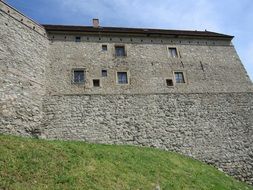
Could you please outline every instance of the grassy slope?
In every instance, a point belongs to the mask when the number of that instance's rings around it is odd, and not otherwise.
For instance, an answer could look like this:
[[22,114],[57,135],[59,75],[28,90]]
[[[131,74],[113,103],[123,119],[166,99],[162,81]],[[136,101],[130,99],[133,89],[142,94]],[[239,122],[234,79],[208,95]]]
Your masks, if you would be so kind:
[[210,166],[175,153],[167,152],[149,148],[143,148],[127,146],[117,146],[88,144],[80,142],[47,141],[0,135],[0,189],[86,189],[106,189],[111,190],[136,189],[153,190],[158,183],[162,189],[179,189],[177,190],[190,189],[194,190],[201,189],[211,189],[215,190],[224,189],[234,190],[253,189],[245,184],[237,181],[232,178],[227,176]]

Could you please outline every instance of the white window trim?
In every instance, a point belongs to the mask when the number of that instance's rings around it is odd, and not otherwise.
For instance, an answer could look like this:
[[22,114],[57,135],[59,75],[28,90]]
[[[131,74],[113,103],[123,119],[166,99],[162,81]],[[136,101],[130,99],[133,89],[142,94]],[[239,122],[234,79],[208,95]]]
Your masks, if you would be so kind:
[[[186,71],[180,70],[174,70],[173,73],[174,86],[179,85],[183,85],[188,84],[188,81],[186,75]],[[176,82],[176,78],[175,73],[178,72],[182,72],[183,74],[184,79],[184,83],[178,83]]]
[[[177,47],[175,46],[167,46],[167,49],[166,50],[168,58],[177,59],[181,58],[180,57],[179,51]],[[170,54],[169,49],[171,48],[175,48],[176,49],[177,57],[171,57]]]
[[[119,70],[121,71],[116,71],[116,85],[122,86],[129,85],[130,85],[130,72],[125,70]],[[118,72],[126,72],[127,74],[127,82],[129,83],[123,84],[118,83]]]

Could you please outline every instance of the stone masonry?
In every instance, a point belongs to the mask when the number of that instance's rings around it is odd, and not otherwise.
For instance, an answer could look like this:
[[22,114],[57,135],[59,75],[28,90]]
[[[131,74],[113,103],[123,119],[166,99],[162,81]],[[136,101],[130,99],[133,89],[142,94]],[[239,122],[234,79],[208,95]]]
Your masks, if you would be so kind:
[[[131,29],[103,27],[80,27],[45,25],[38,24],[0,0],[0,133],[51,139],[78,140],[97,143],[116,144],[127,144],[154,147],[166,150],[172,150],[216,166],[238,179],[253,184],[253,86],[232,44],[232,36],[209,32],[181,31],[169,31],[146,29]],[[82,70],[84,77],[83,83],[75,83],[73,78],[75,69]],[[118,72],[127,72],[127,81],[124,85],[119,83]],[[116,47],[124,47],[125,56],[118,57],[115,53]],[[179,71],[185,79],[179,83],[176,75]],[[169,48],[173,48],[176,52],[176,57],[170,57]],[[106,71],[106,75],[102,75],[102,71]]]

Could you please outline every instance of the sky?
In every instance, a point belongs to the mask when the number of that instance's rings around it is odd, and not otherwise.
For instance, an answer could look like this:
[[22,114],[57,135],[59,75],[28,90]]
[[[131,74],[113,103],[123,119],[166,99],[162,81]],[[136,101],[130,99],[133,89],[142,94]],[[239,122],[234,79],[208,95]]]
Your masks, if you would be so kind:
[[253,0],[182,0],[178,1],[172,0],[29,0],[6,0],[6,2],[34,20],[42,24],[88,25],[91,25],[92,18],[100,18],[100,26],[131,27],[170,29],[197,30],[207,30],[231,35],[235,36],[233,43],[251,80],[253,81]]

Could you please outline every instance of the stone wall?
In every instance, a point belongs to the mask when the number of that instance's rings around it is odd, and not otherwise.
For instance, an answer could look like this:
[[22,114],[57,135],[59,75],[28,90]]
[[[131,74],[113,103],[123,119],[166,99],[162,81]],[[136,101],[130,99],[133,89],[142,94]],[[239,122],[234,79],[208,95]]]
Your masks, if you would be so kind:
[[[253,183],[253,94],[252,84],[244,69],[236,52],[230,41],[222,40],[184,39],[136,37],[96,36],[82,36],[82,41],[78,43],[74,42],[75,35],[58,35],[50,34],[50,45],[43,27],[20,13],[0,0],[0,119],[0,133],[6,133],[52,139],[77,140],[84,140],[90,142],[116,144],[128,144],[155,147],[167,150],[173,150],[203,161],[213,164],[239,179]],[[71,74],[72,68],[86,68],[87,82],[83,85],[75,85],[71,83],[72,78]],[[129,85],[116,85],[116,71],[129,71]],[[114,46],[121,44],[125,45],[128,55],[123,58],[115,58],[114,53]],[[175,84],[174,71],[181,71],[185,73],[186,84]],[[168,53],[168,47],[177,47],[180,58],[169,58]],[[92,79],[101,79],[101,87],[92,87]],[[171,87],[166,86],[166,79],[173,79],[175,85]],[[107,69],[108,77],[101,77],[101,69]],[[102,44],[107,44],[108,51],[102,51]]]
[[80,95],[58,96],[52,96],[44,98],[44,122],[42,127],[41,127],[43,138],[73,140],[83,140],[96,143],[123,144],[127,144],[147,146],[176,151],[203,161],[213,164],[239,179],[253,183],[253,149],[252,145],[253,141],[253,93],[220,93],[180,94],[132,95]]
[[[236,52],[234,47],[230,44],[230,40],[188,39],[159,38],[157,39],[141,37],[118,37],[113,35],[108,37],[94,36],[82,36],[82,41],[77,43],[74,40],[74,36],[54,34],[54,38],[50,36],[52,40],[49,47],[50,51],[49,57],[50,61],[47,71],[48,85],[48,93],[56,95],[61,94],[127,94],[191,92],[242,92],[253,91],[253,86]],[[72,84],[72,68],[86,68],[86,83],[82,85]],[[129,75],[129,85],[118,85],[116,81],[116,73],[121,71],[127,71]],[[127,56],[122,58],[115,57],[115,46],[120,44],[125,45]],[[176,84],[173,71],[180,71],[184,72],[186,83],[182,84]],[[169,58],[168,47],[177,47],[179,54],[179,58]],[[100,79],[101,83],[101,87],[93,87],[92,79]],[[174,87],[168,87],[166,83],[166,79],[170,79],[174,80]],[[106,69],[108,73],[107,77],[101,77],[101,69]],[[108,51],[102,51],[102,45],[107,45]]]
[[42,27],[18,12],[1,1],[0,4],[0,101],[0,132],[5,133],[20,134],[25,135],[35,133],[37,132],[32,129],[36,126],[38,126],[42,117],[42,98],[45,94],[45,69],[47,62],[47,54],[48,40],[44,35],[45,31]]

